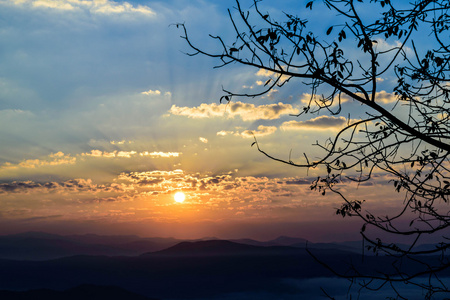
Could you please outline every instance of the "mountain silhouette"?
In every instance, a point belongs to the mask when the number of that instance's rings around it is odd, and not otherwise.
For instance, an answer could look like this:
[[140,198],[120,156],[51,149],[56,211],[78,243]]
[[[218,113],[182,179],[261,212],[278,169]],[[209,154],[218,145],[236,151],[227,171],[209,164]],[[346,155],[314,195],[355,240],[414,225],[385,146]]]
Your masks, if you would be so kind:
[[290,246],[294,245],[301,244],[305,245],[308,241],[308,240],[301,238],[296,238],[286,236],[282,236],[270,241],[268,241],[277,245]]
[[210,240],[208,241],[182,242],[161,251],[153,252],[143,254],[143,256],[154,255],[188,256],[246,256],[252,255],[253,256],[261,256],[268,255],[266,256],[281,255],[306,255],[305,248],[292,247],[288,246],[261,246],[245,244],[227,240]]
[[[209,240],[205,241],[187,242],[182,242],[163,250],[156,252],[150,254],[180,255],[228,255],[250,253],[254,253],[259,251],[261,247],[255,246],[242,244],[225,240]],[[143,255],[148,255],[148,253]]]
[[27,232],[23,233],[0,236],[0,259],[31,260],[47,260],[77,255],[96,255],[119,256],[134,256],[148,252],[161,250],[180,242],[180,240],[169,238],[141,238],[137,236],[130,235],[124,236],[104,236],[92,234],[64,236],[42,232]]
[[[307,286],[312,278],[318,278],[322,282],[334,284],[333,274],[310,255],[304,247],[280,246],[262,246],[248,245],[226,240],[199,241],[181,242],[165,249],[136,256],[105,256],[79,255],[43,261],[17,260],[0,259],[0,291],[0,299],[43,299],[47,300],[58,299],[91,299],[76,293],[81,293],[79,286],[83,286],[94,295],[100,295],[95,299],[119,299],[122,292],[113,287],[117,287],[138,295],[123,296],[122,299],[146,299],[137,297],[142,294],[147,297],[165,299],[213,299],[217,296],[236,293],[259,292],[283,295],[292,291],[299,294],[303,289],[296,284],[303,281]],[[381,256],[366,256],[363,261],[360,254],[336,249],[310,249],[312,253],[334,269],[344,272],[352,272],[349,268],[352,264],[366,271],[370,270],[387,272],[393,268],[391,257]],[[408,260],[406,270],[420,270],[423,266]],[[289,243],[293,241],[282,237],[279,241]],[[280,299],[284,297],[273,296],[267,299]],[[316,297],[306,297],[303,299],[319,299]],[[28,241],[35,238],[25,237]],[[430,263],[435,258],[430,256]],[[222,299],[235,299],[231,297]]]
[[259,241],[251,239],[233,239],[229,241],[232,241],[238,243],[257,246],[291,246],[295,247],[304,248],[308,240],[301,238],[296,238],[284,236],[281,236],[277,238],[272,240],[264,241]]

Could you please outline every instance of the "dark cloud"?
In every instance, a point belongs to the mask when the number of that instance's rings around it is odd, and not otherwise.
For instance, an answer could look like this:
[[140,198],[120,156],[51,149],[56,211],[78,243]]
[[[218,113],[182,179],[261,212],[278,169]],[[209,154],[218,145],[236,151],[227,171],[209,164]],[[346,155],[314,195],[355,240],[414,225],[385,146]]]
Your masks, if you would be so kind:
[[346,117],[321,116],[305,121],[290,121],[284,122],[281,126],[282,129],[287,130],[312,129],[337,129],[342,127],[346,125],[347,121]]
[[108,192],[116,191],[114,192],[122,191],[121,186],[116,184],[106,185],[100,185],[94,184],[91,180],[79,179],[72,179],[67,181],[57,182],[45,182],[41,183],[30,181],[16,181],[0,183],[0,193],[27,193],[32,191],[37,190],[45,192],[55,192],[53,193],[62,192],[97,192],[101,191]]
[[156,185],[164,181],[164,179],[162,178],[155,178],[153,179],[145,179],[138,181],[138,184],[141,185]]
[[307,179],[295,179],[293,180],[289,180],[285,181],[286,184],[291,185],[307,185],[311,184],[311,180]]
[[14,193],[25,192],[28,190],[30,190],[42,187],[42,185],[37,183],[32,182],[30,181],[20,182],[12,181],[14,182],[0,184],[0,193]]

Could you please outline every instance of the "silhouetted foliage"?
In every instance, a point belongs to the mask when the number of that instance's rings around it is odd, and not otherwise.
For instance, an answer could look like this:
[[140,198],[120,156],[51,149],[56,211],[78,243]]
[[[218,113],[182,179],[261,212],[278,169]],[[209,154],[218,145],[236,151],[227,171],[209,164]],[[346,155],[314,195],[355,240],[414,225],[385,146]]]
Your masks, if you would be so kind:
[[[272,159],[295,167],[324,169],[324,175],[313,181],[311,187],[325,195],[326,191],[334,192],[342,198],[344,204],[335,212],[344,217],[358,217],[364,222],[361,233],[367,249],[376,253],[393,256],[395,272],[374,274],[355,269],[334,271],[367,289],[377,290],[382,286],[391,285],[396,297],[401,298],[396,288],[397,283],[412,284],[423,288],[425,298],[430,299],[442,293],[449,293],[449,286],[437,275],[450,265],[447,255],[450,244],[445,235],[450,225],[448,205],[450,190],[449,156],[450,146],[450,37],[449,0],[392,1],[388,0],[321,0],[305,2],[305,10],[329,9],[337,23],[326,28],[308,28],[308,21],[286,12],[281,20],[276,20],[269,14],[260,9],[260,1],[255,0],[249,11],[243,9],[239,0],[234,9],[227,12],[237,37],[230,42],[219,36],[210,36],[219,46],[211,51],[198,46],[191,40],[184,24],[177,25],[183,32],[183,37],[193,51],[187,55],[202,55],[214,58],[221,62],[216,67],[223,67],[235,63],[272,72],[272,78],[266,81],[263,90],[252,94],[227,91],[220,101],[230,101],[236,97],[254,97],[263,95],[275,88],[289,84],[297,79],[309,87],[311,96],[300,115],[324,113],[342,116],[343,103],[349,99],[360,103],[366,117],[348,122],[344,128],[325,142],[315,145],[324,151],[322,158],[312,161],[306,153],[304,161],[297,162],[278,158],[263,150],[257,140],[255,144],[260,152]],[[385,216],[378,216],[364,209],[364,200],[348,198],[339,188],[350,181],[361,183],[373,180],[375,174],[390,174],[393,191],[398,192],[403,205],[399,211]],[[396,77],[396,83],[389,94],[395,102],[386,104],[379,89],[379,79],[384,76]],[[420,250],[417,246],[423,236],[440,234],[441,240],[433,249]],[[394,243],[382,242],[388,236],[395,241],[395,236],[410,236],[413,241],[407,249]],[[423,271],[407,272],[404,267],[410,260],[423,264]],[[438,260],[427,259],[431,254],[440,255]]]

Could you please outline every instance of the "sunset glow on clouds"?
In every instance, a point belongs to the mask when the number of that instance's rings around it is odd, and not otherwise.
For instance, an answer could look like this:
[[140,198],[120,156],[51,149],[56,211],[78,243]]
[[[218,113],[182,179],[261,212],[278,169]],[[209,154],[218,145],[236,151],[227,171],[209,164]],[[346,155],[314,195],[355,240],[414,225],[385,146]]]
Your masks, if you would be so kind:
[[257,106],[249,103],[235,102],[231,102],[228,104],[218,104],[214,103],[208,104],[202,103],[200,106],[191,108],[187,107],[178,107],[174,104],[170,110],[171,114],[185,116],[192,118],[203,118],[220,117],[231,118],[240,117],[243,121],[268,120],[279,119],[282,115],[298,114],[299,110],[292,107],[293,105],[280,103],[275,104],[261,105]]
[[347,123],[347,119],[344,117],[333,117],[321,116],[305,121],[297,121],[293,120],[284,122],[280,127],[284,130],[301,130],[305,129],[316,130],[333,130],[331,131],[337,130],[337,131],[343,128]]
[[[359,106],[350,101],[343,101],[351,115],[350,119],[328,115],[299,115],[308,98],[309,88],[298,82],[277,88],[274,92],[259,98],[237,98],[227,103],[219,103],[223,88],[260,90],[273,74],[264,71],[231,67],[217,70],[211,60],[186,56],[187,48],[174,23],[185,22],[195,38],[206,43],[208,34],[235,34],[227,25],[227,8],[234,6],[234,1],[167,1],[57,0],[24,0],[0,1],[1,30],[0,112],[0,223],[5,225],[0,233],[43,228],[57,232],[106,232],[121,228],[121,233],[138,233],[142,235],[158,235],[200,238],[204,234],[238,237],[258,227],[263,238],[269,223],[278,230],[271,235],[301,235],[295,230],[305,222],[329,222],[340,202],[335,196],[325,197],[310,189],[309,183],[323,170],[301,170],[269,160],[250,145],[255,137],[262,149],[284,159],[302,160],[304,152],[315,154],[314,142],[325,140],[348,122],[360,118]],[[376,187],[366,186],[354,190],[374,199]],[[393,95],[381,91],[378,97],[389,106],[395,99]],[[187,198],[182,204],[173,202],[173,193],[183,191]],[[286,223],[290,221],[289,232],[283,232]],[[391,84],[388,77],[378,84]],[[388,183],[380,179],[380,185]]]

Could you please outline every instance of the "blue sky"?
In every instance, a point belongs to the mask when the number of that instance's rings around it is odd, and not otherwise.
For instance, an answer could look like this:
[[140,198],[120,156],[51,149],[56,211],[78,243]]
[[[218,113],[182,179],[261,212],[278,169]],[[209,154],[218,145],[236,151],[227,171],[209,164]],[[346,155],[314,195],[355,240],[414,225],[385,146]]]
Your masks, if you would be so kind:
[[[145,236],[199,237],[204,236],[272,238],[282,234],[321,240],[356,238],[358,233],[347,232],[353,223],[340,220],[333,212],[340,202],[335,196],[323,197],[309,189],[309,181],[322,170],[302,170],[285,166],[269,160],[250,147],[254,134],[266,150],[282,158],[301,158],[303,152],[318,153],[309,145],[326,138],[345,124],[346,118],[318,115],[296,118],[290,117],[300,110],[309,90],[299,82],[256,99],[237,99],[227,106],[219,103],[223,87],[241,91],[259,88],[270,74],[236,65],[214,70],[216,62],[206,57],[190,57],[182,53],[190,51],[174,23],[185,23],[193,40],[205,47],[215,47],[208,34],[219,34],[225,37],[233,37],[226,9],[233,7],[234,1],[181,0],[171,1],[53,0],[0,0],[0,219],[4,233],[39,229],[56,232],[136,233]],[[358,191],[368,199],[376,199],[376,206],[392,207],[391,196],[379,194],[379,186],[383,186],[390,180],[381,175],[375,186],[360,187]],[[292,11],[303,6],[294,1],[263,1],[263,8],[279,17],[282,9]],[[318,30],[334,20],[323,18],[323,11],[306,12]],[[348,102],[345,108],[357,119],[362,113],[358,104]],[[180,190],[186,193],[186,201],[181,204],[173,202],[173,194]],[[392,78],[379,79],[387,89],[393,85]],[[392,102],[392,95],[385,93],[386,103]],[[249,2],[244,0],[242,7],[250,7]],[[326,227],[329,222],[340,226]]]

